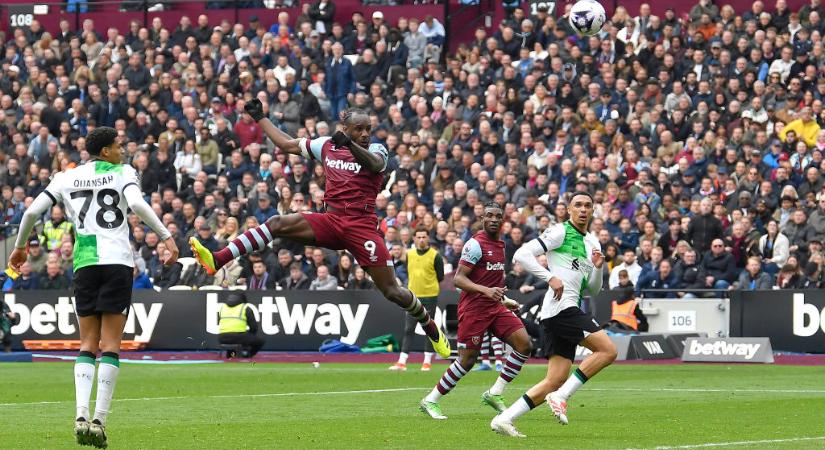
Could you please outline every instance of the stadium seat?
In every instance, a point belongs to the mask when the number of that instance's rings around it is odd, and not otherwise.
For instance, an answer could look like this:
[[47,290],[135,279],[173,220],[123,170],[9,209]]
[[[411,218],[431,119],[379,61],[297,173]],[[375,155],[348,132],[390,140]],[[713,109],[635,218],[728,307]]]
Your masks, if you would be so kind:
[[182,266],[181,271],[181,273],[185,273],[190,267],[192,265],[198,262],[197,261],[196,259],[192,257],[182,257],[184,258],[179,258],[178,261]]
[[191,291],[194,289],[190,286],[184,285],[178,285],[167,288],[167,290],[172,291]]
[[245,285],[235,285],[237,286],[233,286],[229,287],[229,290],[247,290],[247,286]]
[[198,288],[198,290],[205,291],[219,291],[224,290],[224,287],[217,285],[208,285],[206,286],[202,286]]

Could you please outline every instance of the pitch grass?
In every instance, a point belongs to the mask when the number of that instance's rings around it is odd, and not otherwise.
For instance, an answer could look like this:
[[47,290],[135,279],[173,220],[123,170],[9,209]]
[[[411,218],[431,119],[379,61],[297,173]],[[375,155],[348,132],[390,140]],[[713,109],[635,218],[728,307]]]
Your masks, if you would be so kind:
[[[529,438],[520,440],[499,436],[488,430],[493,411],[480,403],[480,394],[493,382],[496,372],[474,372],[465,377],[454,392],[443,399],[442,406],[450,420],[435,422],[418,411],[417,403],[436,382],[447,365],[436,365],[434,371],[422,374],[414,364],[407,373],[389,373],[384,364],[323,364],[317,369],[308,364],[122,365],[108,430],[111,449],[232,449],[255,448],[278,449],[398,449],[537,448],[546,449],[617,449],[816,437],[825,437],[825,367],[689,365],[614,366],[588,383],[570,403],[570,426],[557,425],[544,405],[521,419],[517,425]],[[0,363],[0,448],[17,449],[78,448],[71,434],[74,411],[72,365],[68,363]],[[505,399],[512,402],[545,373],[542,366],[530,364],[508,390]],[[825,448],[824,439],[739,445],[734,448],[791,449]],[[343,393],[347,391],[395,389],[391,392]],[[334,392],[316,395],[298,395],[304,392]]]

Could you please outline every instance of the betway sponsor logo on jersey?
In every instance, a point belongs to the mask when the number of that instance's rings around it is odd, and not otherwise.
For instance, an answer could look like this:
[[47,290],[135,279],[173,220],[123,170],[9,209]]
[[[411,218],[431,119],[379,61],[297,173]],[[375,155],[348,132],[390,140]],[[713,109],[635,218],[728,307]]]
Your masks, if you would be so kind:
[[332,159],[328,157],[325,158],[325,163],[327,167],[335,169],[349,171],[355,173],[359,173],[362,167],[360,163],[354,162],[348,162],[336,159]]
[[[13,312],[19,314],[20,318],[19,324],[11,328],[12,335],[19,335],[31,331],[45,338],[52,338],[56,339],[75,335],[78,331],[75,313],[74,297],[64,296],[57,297],[57,303],[53,303],[53,297],[49,298],[47,302],[39,303],[32,306],[16,302],[16,294],[5,294],[4,300]],[[154,331],[163,307],[162,303],[145,304],[141,303],[134,303],[129,313],[124,331],[126,335],[134,334],[133,340],[140,342],[149,342]]]
[[78,188],[90,188],[101,187],[114,182],[114,175],[105,175],[92,179],[75,179],[73,182],[73,187]]
[[[369,304],[361,304],[353,305],[346,303],[322,303],[288,304],[285,297],[279,296],[275,297],[263,296],[259,305],[249,304],[264,334],[269,335],[283,334],[288,335],[306,335],[315,334],[323,336],[341,336],[340,341],[349,344],[354,344],[358,339],[369,309]],[[218,313],[220,309],[220,303],[217,294],[211,293],[207,294],[206,327],[207,332],[211,334],[218,334]]]
[[501,262],[494,263],[488,262],[487,263],[486,269],[489,271],[501,270],[502,272],[505,268],[505,265]]

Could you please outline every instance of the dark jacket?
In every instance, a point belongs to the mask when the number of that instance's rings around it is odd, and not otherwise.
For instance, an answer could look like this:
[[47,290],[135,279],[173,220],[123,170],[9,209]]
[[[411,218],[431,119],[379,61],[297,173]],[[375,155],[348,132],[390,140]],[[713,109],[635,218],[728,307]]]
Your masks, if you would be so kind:
[[308,290],[311,282],[307,275],[302,273],[301,278],[296,282],[294,281],[288,276],[281,280],[280,285],[286,290]]
[[720,280],[724,280],[732,284],[736,278],[736,274],[737,270],[734,258],[731,254],[726,252],[716,256],[713,255],[711,251],[707,251],[704,255],[700,266],[705,270],[706,276],[713,276],[716,281]]
[[723,236],[723,229],[721,221],[711,214],[707,214],[694,217],[690,222],[686,236],[690,243],[697,252],[697,254],[702,254],[709,250],[711,242],[715,239],[721,239]]
[[681,261],[675,265],[674,270],[677,281],[677,286],[681,289],[701,289],[705,287],[705,272],[703,267],[699,264],[688,265],[684,264],[684,261]]
[[764,272],[759,272],[754,280],[748,271],[742,271],[738,277],[737,288],[740,290],[772,290],[773,282],[772,276]]
[[[636,291],[641,292],[646,289],[677,289],[677,280],[673,271],[667,278],[662,278],[660,273],[657,271],[643,281],[640,281]],[[658,292],[652,295],[653,297],[660,298],[676,298],[676,291],[666,292]]]

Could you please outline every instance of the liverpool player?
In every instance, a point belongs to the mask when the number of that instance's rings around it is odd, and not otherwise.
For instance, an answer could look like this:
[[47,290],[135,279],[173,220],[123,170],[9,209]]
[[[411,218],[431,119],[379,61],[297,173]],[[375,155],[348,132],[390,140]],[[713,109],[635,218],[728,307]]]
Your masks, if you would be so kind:
[[389,154],[382,144],[370,144],[371,128],[369,116],[364,111],[353,109],[343,111],[341,115],[342,130],[336,132],[333,136],[314,139],[293,139],[279,129],[266,117],[260,100],[254,99],[244,105],[245,112],[255,120],[273,143],[284,152],[299,155],[323,165],[326,177],[325,194],[326,213],[302,213],[271,217],[263,224],[242,234],[218,252],[211,253],[194,237],[189,241],[197,260],[210,275],[235,258],[260,249],[277,237],[287,238],[304,244],[339,250],[345,249],[354,255],[359,265],[365,268],[378,288],[388,300],[403,308],[421,324],[437,353],[446,359],[451,353],[450,344],[417,297],[407,289],[399,287],[396,281],[391,258],[377,227],[378,222],[375,212],[375,200],[381,189]]
[[506,408],[502,396],[504,387],[517,376],[532,350],[532,342],[521,321],[511,309],[518,309],[518,303],[505,297],[504,278],[504,243],[498,238],[504,210],[497,203],[487,203],[482,218],[483,229],[474,235],[464,246],[454,281],[455,286],[461,290],[458,312],[458,359],[451,364],[431,393],[420,402],[420,409],[435,419],[446,419],[438,403],[439,399],[451,391],[462,377],[468,373],[478,358],[485,334],[489,331],[495,336],[509,344],[513,349],[506,359],[505,365],[494,385],[482,395],[482,402],[501,412]]
[[[616,357],[616,348],[606,333],[580,306],[585,292],[594,297],[602,289],[602,269],[605,259],[598,240],[593,234],[587,232],[594,211],[593,200],[589,192],[576,192],[571,195],[569,206],[570,219],[547,229],[537,238],[527,243],[515,252],[514,261],[519,263],[530,273],[549,284],[550,288],[545,295],[540,313],[541,323],[547,339],[546,347],[550,355],[546,377],[527,391],[521,398],[492,420],[491,427],[495,432],[514,437],[525,437],[513,426],[513,421],[545,401],[560,424],[567,425],[567,401],[583,384],[613,362]],[[573,374],[569,376],[578,344],[594,352],[583,360]],[[543,267],[536,259],[543,254],[547,254],[548,268]]]

